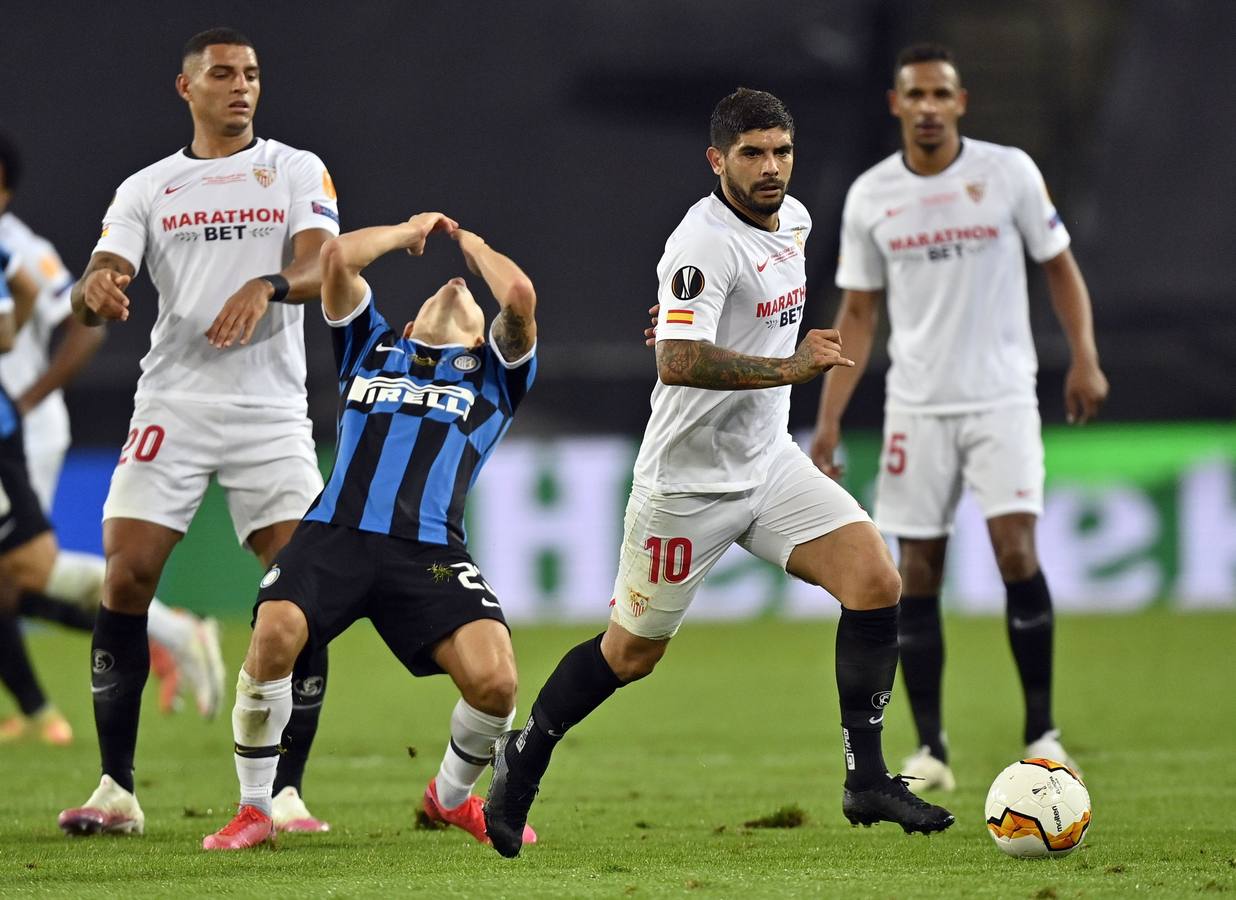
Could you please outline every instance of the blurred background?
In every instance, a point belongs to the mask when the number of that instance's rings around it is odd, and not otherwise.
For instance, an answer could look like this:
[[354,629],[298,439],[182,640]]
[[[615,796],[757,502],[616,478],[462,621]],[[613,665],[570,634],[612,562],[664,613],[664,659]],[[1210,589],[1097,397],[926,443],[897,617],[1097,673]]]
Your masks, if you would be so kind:
[[[124,177],[188,143],[192,123],[172,87],[184,39],[213,24],[233,24],[255,41],[264,75],[256,133],[315,151],[333,172],[345,228],[398,221],[417,211],[441,208],[522,263],[538,286],[541,366],[535,390],[479,484],[468,514],[474,553],[513,618],[601,619],[608,603],[631,460],[644,425],[655,368],[641,340],[663,242],[690,205],[715,185],[704,156],[709,115],[717,100],[741,84],[768,90],[785,99],[798,124],[792,193],[807,204],[816,222],[808,248],[808,328],[831,325],[839,297],[832,284],[841,203],[851,180],[898,146],[885,98],[898,48],[933,39],[953,46],[971,100],[962,133],[1023,148],[1037,160],[1062,214],[1093,297],[1099,348],[1113,389],[1099,425],[1066,430],[1060,396],[1069,354],[1037,271],[1031,272],[1032,316],[1040,358],[1039,390],[1048,447],[1049,493],[1039,535],[1044,564],[1063,609],[1119,611],[1166,603],[1179,608],[1236,607],[1236,318],[1231,311],[1236,259],[1225,244],[1236,233],[1229,86],[1236,81],[1236,4],[1223,0],[1032,0],[1014,5],[942,0],[827,0],[791,5],[655,0],[468,4],[386,2],[175,5],[129,0],[120,8],[54,2],[26,8],[0,32],[8,80],[0,100],[0,128],[22,147],[27,171],[11,209],[56,245],[73,272],[86,266],[105,206]],[[141,276],[130,322],[109,328],[107,343],[67,395],[76,439],[53,515],[65,546],[98,548],[100,504],[128,422],[134,386],[155,314],[155,293]],[[163,597],[204,611],[239,612],[251,604],[258,566],[237,547],[220,497],[214,490],[166,574]],[[718,566],[692,617],[833,613],[815,592],[735,550]],[[952,547],[947,601],[956,610],[998,612],[1004,598],[978,512],[965,502]],[[464,267],[445,242],[417,260],[394,256],[375,265],[371,279],[386,315],[394,321]],[[867,503],[878,461],[885,357],[881,348],[846,417],[850,489]],[[312,306],[306,318],[311,409],[324,465],[329,465],[334,429],[333,366],[326,331]],[[812,427],[819,381],[795,389],[791,426],[800,435]]]

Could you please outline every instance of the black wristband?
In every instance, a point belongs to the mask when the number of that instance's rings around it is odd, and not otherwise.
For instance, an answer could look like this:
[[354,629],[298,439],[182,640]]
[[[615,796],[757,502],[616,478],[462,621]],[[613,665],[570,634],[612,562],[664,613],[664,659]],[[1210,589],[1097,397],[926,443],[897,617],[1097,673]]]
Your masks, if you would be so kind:
[[269,302],[284,302],[289,294],[290,288],[288,280],[280,274],[276,273],[267,275],[259,276],[260,279],[268,282],[274,290],[273,295],[269,298]]

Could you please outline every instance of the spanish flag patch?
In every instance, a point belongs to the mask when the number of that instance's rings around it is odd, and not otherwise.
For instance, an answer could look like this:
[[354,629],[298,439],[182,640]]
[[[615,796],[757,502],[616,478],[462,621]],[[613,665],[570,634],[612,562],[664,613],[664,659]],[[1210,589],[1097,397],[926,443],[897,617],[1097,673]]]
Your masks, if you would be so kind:
[[684,309],[668,309],[666,319],[667,324],[678,324],[689,325],[693,324],[694,314],[694,310]]

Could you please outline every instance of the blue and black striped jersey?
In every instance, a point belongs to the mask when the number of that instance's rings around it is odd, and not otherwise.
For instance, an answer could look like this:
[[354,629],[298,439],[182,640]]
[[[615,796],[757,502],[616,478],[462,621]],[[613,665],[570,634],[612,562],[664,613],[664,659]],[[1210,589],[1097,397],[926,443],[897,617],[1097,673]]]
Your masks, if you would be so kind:
[[330,322],[340,380],[336,462],[325,487],[303,518],[434,544],[464,546],[463,514],[467,493],[499,440],[508,429],[514,413],[532,383],[536,372],[535,347],[521,360],[508,364],[490,343],[471,350],[460,345],[434,346],[402,338],[375,308],[371,290],[358,308],[343,322]]
[[[0,440],[6,439],[20,431],[20,416],[14,404],[4,388],[0,385]],[[12,309],[12,300],[6,277],[13,257],[4,246],[0,244],[0,302]]]

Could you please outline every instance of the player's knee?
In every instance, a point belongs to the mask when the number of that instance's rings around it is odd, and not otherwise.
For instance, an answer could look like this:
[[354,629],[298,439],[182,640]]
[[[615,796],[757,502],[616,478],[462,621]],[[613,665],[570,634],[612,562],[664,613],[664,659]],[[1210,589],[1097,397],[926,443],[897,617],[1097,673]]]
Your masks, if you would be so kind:
[[622,645],[612,656],[606,652],[606,661],[616,677],[625,684],[648,676],[654,669],[666,651],[669,642],[642,642],[637,645]]
[[250,648],[246,661],[246,671],[259,680],[270,680],[290,673],[308,638],[307,628],[303,613],[290,602],[262,603],[251,640]]
[[518,678],[513,668],[502,668],[486,673],[469,686],[468,694],[465,698],[471,706],[489,715],[500,717],[509,715],[515,709],[518,686]]
[[115,555],[108,559],[105,578],[103,603],[110,610],[118,612],[138,614],[146,611],[154,594],[160,573],[136,560],[119,555]]
[[1037,556],[1032,545],[1027,542],[1017,542],[996,549],[996,560],[1002,579],[1006,582],[1022,581],[1031,578],[1039,568]]
[[873,568],[862,581],[845,595],[837,598],[846,608],[858,610],[881,609],[897,605],[900,599],[902,588],[902,579],[896,568],[890,564]]

